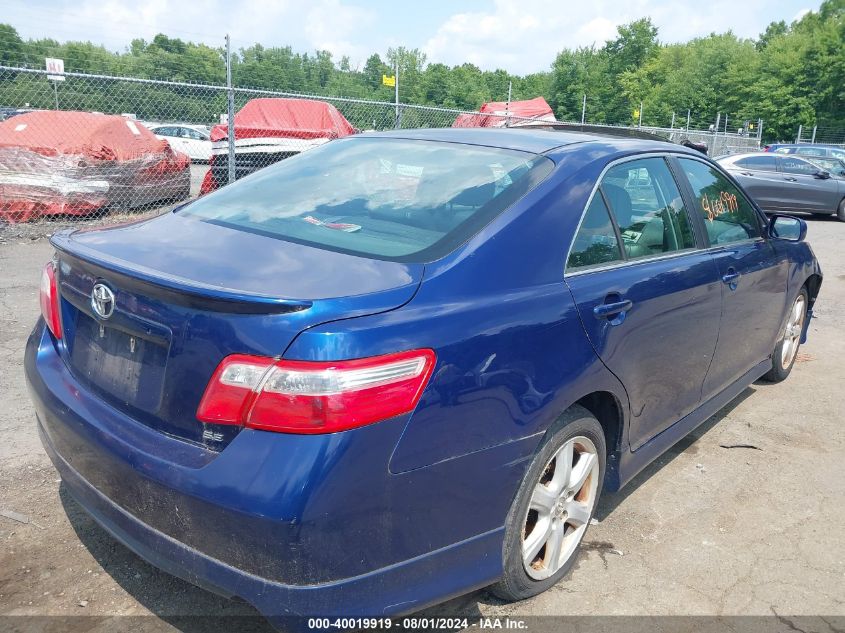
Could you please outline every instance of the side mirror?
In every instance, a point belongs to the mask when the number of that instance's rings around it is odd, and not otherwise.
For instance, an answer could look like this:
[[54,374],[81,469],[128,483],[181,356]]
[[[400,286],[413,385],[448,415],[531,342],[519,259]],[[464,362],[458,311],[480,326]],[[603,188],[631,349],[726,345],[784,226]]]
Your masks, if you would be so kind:
[[805,221],[796,217],[785,215],[776,214],[770,217],[769,226],[769,235],[773,238],[797,242],[803,241],[806,237],[807,229],[807,225]]
[[824,170],[819,170],[821,171],[818,171],[814,174],[816,178],[821,179],[828,179],[830,178],[830,174],[829,172]]

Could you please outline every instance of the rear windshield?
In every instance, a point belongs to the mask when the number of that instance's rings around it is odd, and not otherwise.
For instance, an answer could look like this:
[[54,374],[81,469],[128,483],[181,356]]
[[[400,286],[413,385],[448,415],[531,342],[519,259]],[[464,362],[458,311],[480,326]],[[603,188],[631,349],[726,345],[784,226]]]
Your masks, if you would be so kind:
[[188,205],[182,212],[222,225],[343,252],[396,261],[432,261],[459,246],[548,175],[554,164],[548,159],[532,153],[451,143],[371,137],[336,140],[271,166]]

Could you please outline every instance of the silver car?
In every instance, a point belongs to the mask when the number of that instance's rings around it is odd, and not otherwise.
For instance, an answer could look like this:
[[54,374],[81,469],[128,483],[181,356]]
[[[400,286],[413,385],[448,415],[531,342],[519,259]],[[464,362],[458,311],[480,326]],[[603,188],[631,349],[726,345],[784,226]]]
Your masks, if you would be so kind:
[[831,176],[830,172],[799,156],[766,152],[726,156],[716,159],[743,187],[765,211],[778,212],[808,212],[816,214],[836,215],[840,221],[845,221],[845,179]]

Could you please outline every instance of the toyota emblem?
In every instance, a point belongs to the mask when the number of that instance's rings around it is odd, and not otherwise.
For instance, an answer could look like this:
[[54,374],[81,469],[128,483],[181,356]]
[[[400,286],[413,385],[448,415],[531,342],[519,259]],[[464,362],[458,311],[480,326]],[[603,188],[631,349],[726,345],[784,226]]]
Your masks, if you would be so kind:
[[115,297],[113,291],[107,286],[101,283],[96,283],[93,288],[91,295],[91,305],[94,312],[100,319],[108,319],[113,313],[115,306]]

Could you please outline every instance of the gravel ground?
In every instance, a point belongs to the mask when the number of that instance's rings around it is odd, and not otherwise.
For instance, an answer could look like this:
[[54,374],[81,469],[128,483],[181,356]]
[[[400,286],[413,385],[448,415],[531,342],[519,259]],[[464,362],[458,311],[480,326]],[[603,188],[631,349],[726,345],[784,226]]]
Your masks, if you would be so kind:
[[[597,524],[590,528],[578,564],[569,578],[545,594],[517,604],[503,605],[485,592],[475,592],[432,609],[427,613],[476,616],[575,615],[845,615],[845,478],[843,474],[845,399],[841,379],[845,346],[839,316],[845,308],[845,223],[810,217],[809,236],[826,274],[807,346],[802,347],[793,375],[781,385],[755,384],[639,476],[620,493],[602,497]],[[51,254],[49,243],[33,228],[0,227],[0,404],[0,508],[27,516],[28,524],[0,516],[0,615],[98,616],[64,621],[61,630],[106,631],[126,623],[125,615],[155,615],[133,621],[133,631],[203,630],[199,620],[181,619],[180,615],[256,615],[245,603],[225,600],[156,570],[110,538],[69,498],[38,442],[32,409],[26,393],[22,368],[23,344],[38,314],[37,287],[41,267]],[[258,632],[270,628],[258,617],[240,624]],[[756,445],[760,450],[722,447],[740,443]]]

